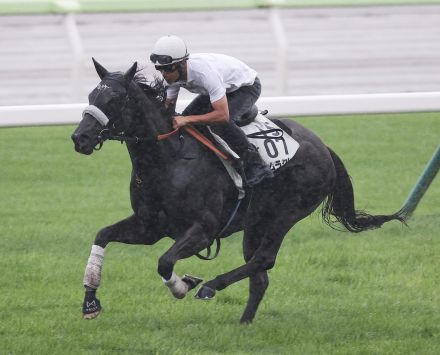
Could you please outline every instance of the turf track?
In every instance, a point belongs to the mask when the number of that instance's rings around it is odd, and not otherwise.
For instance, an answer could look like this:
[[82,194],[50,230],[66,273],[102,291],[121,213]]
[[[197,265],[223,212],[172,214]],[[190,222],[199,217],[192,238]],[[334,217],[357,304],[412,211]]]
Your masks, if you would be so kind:
[[[99,294],[104,307],[104,313],[95,321],[83,321],[80,314],[83,291],[81,284],[85,265],[95,233],[99,228],[126,216],[130,211],[127,188],[130,171],[126,150],[117,143],[106,144],[101,152],[88,158],[74,152],[69,137],[73,126],[0,129],[0,270],[0,354],[328,354],[434,354],[440,352],[440,179],[436,178],[406,228],[393,221],[380,230],[354,235],[334,231],[323,225],[317,213],[303,221],[290,232],[279,255],[277,264],[270,274],[271,284],[254,323],[250,326],[240,326],[238,322],[247,296],[247,282],[240,282],[219,293],[213,302],[199,302],[190,296],[180,301],[171,298],[156,272],[157,259],[171,244],[167,239],[152,247],[110,245],[106,253],[102,285]],[[391,213],[399,208],[439,143],[440,113],[310,118],[298,119],[319,134],[342,158],[354,182],[357,207],[375,213]],[[180,262],[175,269],[179,273],[189,272],[207,279],[241,264],[241,234],[224,241],[221,253],[216,261],[206,262],[193,258]]]
[[0,0],[0,14],[38,14],[76,12],[114,12],[147,11],[157,11],[184,10],[188,11],[224,9],[240,9],[275,6],[282,7],[309,7],[354,6],[409,5],[440,4],[440,0],[238,0],[213,0],[209,1],[203,0],[169,0],[165,2],[156,0],[143,1],[135,0],[83,0],[67,1],[45,0]]

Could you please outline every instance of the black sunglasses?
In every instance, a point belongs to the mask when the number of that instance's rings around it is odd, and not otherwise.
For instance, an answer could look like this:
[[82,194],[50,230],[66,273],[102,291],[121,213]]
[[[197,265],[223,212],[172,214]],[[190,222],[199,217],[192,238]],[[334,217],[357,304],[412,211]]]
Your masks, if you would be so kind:
[[167,55],[158,55],[153,53],[153,54],[150,55],[150,59],[152,63],[156,64],[157,63],[161,65],[165,65],[170,64],[173,62],[173,58],[171,56]]
[[172,72],[176,70],[176,65],[174,64],[170,64],[172,65],[155,65],[155,69],[159,71],[168,72]]

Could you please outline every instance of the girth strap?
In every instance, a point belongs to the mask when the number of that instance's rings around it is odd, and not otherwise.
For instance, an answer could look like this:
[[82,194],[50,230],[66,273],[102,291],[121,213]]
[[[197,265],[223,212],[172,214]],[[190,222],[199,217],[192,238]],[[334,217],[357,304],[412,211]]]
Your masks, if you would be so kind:
[[233,220],[241,204],[242,199],[241,199],[239,200],[238,200],[236,205],[229,219],[226,224],[218,234],[215,240],[216,240],[216,250],[214,255],[212,258],[210,257],[211,253],[211,246],[208,246],[206,250],[207,250],[207,255],[205,256],[201,255],[198,253],[195,255],[199,258],[203,260],[211,260],[215,259],[218,255],[220,250],[221,245],[220,238],[221,236],[229,226]]

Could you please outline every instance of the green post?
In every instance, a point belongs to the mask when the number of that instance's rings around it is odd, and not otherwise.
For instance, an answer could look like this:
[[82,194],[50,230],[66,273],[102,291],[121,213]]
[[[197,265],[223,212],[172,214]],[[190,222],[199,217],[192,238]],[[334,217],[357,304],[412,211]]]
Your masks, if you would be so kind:
[[416,208],[421,199],[435,177],[440,168],[440,144],[436,151],[427,165],[424,171],[413,188],[411,192],[407,198],[401,210],[409,218]]

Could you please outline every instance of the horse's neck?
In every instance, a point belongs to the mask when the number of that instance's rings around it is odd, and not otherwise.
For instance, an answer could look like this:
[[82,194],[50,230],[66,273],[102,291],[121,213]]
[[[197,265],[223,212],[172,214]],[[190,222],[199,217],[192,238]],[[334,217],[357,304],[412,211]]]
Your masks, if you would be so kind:
[[137,111],[139,115],[136,119],[143,121],[138,124],[135,135],[141,138],[146,137],[150,137],[151,141],[140,143],[133,143],[127,144],[128,149],[132,162],[134,171],[148,171],[160,169],[174,159],[177,147],[177,143],[173,139],[157,142],[157,135],[170,132],[172,129],[171,123],[172,117],[166,114],[164,109],[161,110],[148,99],[141,104],[140,111]]
[[154,171],[160,170],[162,168],[163,162],[160,156],[157,148],[157,144],[151,143],[128,143],[127,148],[131,159],[133,171],[137,173],[146,172],[150,175]]

